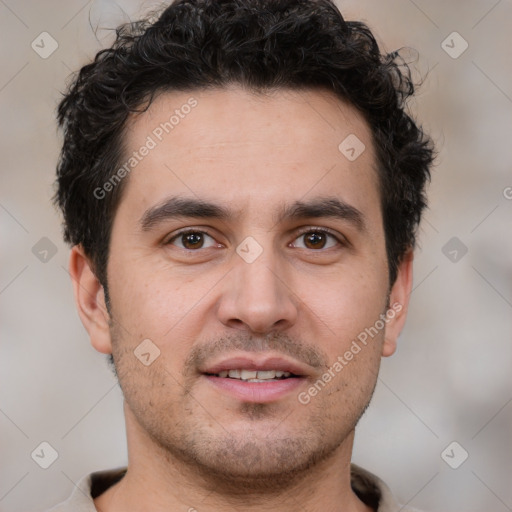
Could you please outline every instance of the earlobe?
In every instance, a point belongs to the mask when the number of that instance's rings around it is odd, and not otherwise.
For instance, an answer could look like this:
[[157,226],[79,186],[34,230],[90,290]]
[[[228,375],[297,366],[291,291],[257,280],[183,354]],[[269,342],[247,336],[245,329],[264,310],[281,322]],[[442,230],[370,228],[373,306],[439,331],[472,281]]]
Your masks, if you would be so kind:
[[382,356],[387,357],[392,355],[396,350],[398,337],[404,326],[406,318],[413,280],[413,251],[411,248],[404,256],[398,268],[397,278],[391,289],[389,300],[389,308],[386,314],[386,324],[385,337],[382,349]]
[[85,254],[83,250],[80,246],[74,246],[71,251],[69,263],[69,269],[73,284],[75,301],[80,318],[91,339],[91,343],[95,349],[102,353],[108,354],[112,353],[109,324],[109,314],[106,307],[104,289],[94,273],[90,260]]

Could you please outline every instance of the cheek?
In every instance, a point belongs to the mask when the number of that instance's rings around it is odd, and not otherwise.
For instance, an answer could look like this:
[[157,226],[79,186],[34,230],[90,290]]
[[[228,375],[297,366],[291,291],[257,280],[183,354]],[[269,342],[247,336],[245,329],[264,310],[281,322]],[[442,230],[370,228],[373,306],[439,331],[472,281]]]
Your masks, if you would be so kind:
[[[112,289],[111,298],[114,314],[119,325],[116,336],[118,346],[116,350],[126,352],[127,356],[134,357],[133,351],[145,340],[149,339],[156,346],[155,353],[159,353],[158,358],[149,366],[155,370],[161,366],[167,369],[176,379],[180,381],[184,363],[189,355],[191,348],[201,336],[210,304],[208,294],[220,277],[203,273],[200,278],[176,271],[168,266],[145,266],[132,262],[123,266],[118,264],[112,274]],[[145,374],[141,373],[140,378],[145,380]],[[125,359],[127,369],[130,362]],[[127,280],[124,276],[131,276]]]
[[194,279],[168,268],[157,268],[133,262],[128,262],[123,265],[117,265],[115,270],[111,272],[111,299],[120,321],[126,325],[126,330],[134,334],[159,340],[182,322],[207,293],[209,283],[204,279]]
[[[309,316],[324,327],[326,338],[330,340],[329,345],[326,349],[334,358],[343,353],[351,343],[355,339],[367,329],[372,327],[385,310],[387,295],[387,274],[383,276],[379,269],[367,269],[363,272],[356,269],[347,269],[346,273],[342,271],[318,280],[313,279],[309,286],[305,285],[300,293],[302,299],[309,310]],[[377,345],[375,350],[380,350]],[[313,286],[316,281],[317,285]]]
[[329,367],[320,378],[327,381],[325,397],[325,405],[334,408],[338,407],[356,410],[358,404],[366,403],[372,393],[377,379],[385,333],[385,324],[381,319],[385,311],[387,289],[383,281],[379,285],[378,280],[367,282],[361,279],[347,279],[343,282],[339,282],[319,295],[316,308],[328,329],[324,339],[325,349],[329,356]]

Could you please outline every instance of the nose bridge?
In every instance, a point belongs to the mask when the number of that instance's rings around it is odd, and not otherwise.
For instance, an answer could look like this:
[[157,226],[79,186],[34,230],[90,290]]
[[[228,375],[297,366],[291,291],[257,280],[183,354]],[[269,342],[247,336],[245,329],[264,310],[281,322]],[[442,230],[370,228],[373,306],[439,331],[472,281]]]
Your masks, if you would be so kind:
[[279,276],[279,266],[276,260],[276,256],[272,254],[271,249],[267,249],[252,262],[248,262],[244,260],[237,262],[237,268],[235,274],[238,274],[242,290],[238,290],[240,295],[240,291],[247,294],[248,298],[264,297],[266,300],[277,301],[282,293],[282,277]]
[[259,248],[255,245],[254,240],[246,240],[240,244],[234,257],[233,270],[230,274],[230,278],[222,298],[219,313],[222,322],[233,327],[239,327],[243,324],[252,331],[260,333],[267,332],[278,327],[283,328],[288,327],[296,322],[297,310],[293,295],[289,287],[286,283],[286,277],[279,256],[274,250],[271,243],[264,248],[258,244]]

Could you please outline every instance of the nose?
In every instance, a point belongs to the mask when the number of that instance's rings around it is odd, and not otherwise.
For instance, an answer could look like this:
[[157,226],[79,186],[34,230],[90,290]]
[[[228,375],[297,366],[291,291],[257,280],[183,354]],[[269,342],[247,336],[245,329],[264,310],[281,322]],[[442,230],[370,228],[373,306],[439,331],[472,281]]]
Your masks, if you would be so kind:
[[237,329],[245,329],[255,334],[267,334],[276,330],[286,330],[296,323],[298,312],[298,298],[294,293],[291,281],[284,268],[270,250],[265,250],[255,261],[248,263],[236,254],[233,255],[234,261],[232,270],[223,281],[223,288],[217,311],[218,318],[226,326]]

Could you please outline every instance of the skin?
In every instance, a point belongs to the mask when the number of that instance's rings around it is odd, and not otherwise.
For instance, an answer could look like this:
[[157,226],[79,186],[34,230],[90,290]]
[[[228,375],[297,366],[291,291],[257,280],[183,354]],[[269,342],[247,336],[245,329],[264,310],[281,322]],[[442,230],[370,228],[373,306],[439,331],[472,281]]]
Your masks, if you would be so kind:
[[[127,156],[142,145],[155,128],[193,95],[199,104],[130,172],[114,219],[107,271],[111,310],[106,312],[104,290],[92,271],[90,261],[79,246],[72,248],[70,264],[78,310],[94,346],[100,353],[113,353],[124,398],[129,460],[127,475],[95,500],[96,509],[106,512],[151,510],[246,511],[369,511],[350,488],[350,464],[355,425],[372,397],[381,357],[392,355],[405,320],[412,279],[412,253],[408,253],[399,267],[398,277],[390,290],[375,157],[369,126],[356,110],[326,90],[277,90],[262,96],[235,86],[219,90],[162,93],[146,112],[130,119],[125,136]],[[243,352],[286,356],[300,362],[308,373],[298,390],[270,403],[250,403],[227,395],[210,385],[198,367]],[[167,218],[144,231],[140,222],[146,211],[175,196],[218,203],[233,212],[232,219]],[[298,392],[308,390],[349,347],[358,334],[374,324],[385,311],[388,304],[400,304],[401,310],[306,406],[297,399]],[[284,203],[334,197],[360,211],[364,229],[348,219],[325,217],[275,220]],[[337,148],[349,134],[356,134],[367,149],[352,163]],[[264,251],[250,264],[235,253],[238,245],[251,235]],[[160,356],[147,367],[132,352],[146,338],[159,348]],[[184,227],[208,233],[194,245],[175,235]],[[332,235],[309,238],[316,228],[330,228]]]

